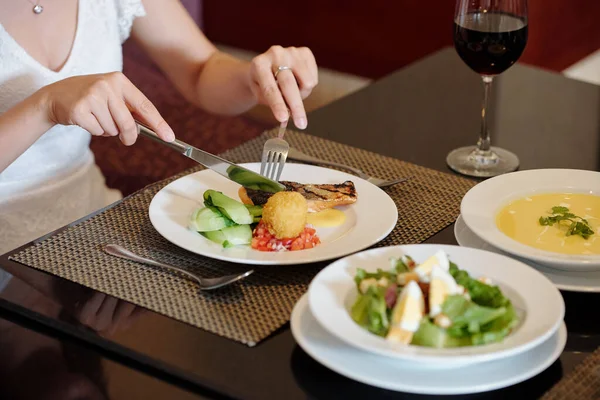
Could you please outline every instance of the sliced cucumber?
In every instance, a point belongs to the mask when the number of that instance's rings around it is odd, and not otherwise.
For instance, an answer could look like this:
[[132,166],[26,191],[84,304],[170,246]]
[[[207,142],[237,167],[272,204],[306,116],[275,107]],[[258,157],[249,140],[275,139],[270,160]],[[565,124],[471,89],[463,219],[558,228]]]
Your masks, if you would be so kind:
[[219,230],[217,231],[204,232],[200,232],[200,233],[209,240],[219,244],[221,244],[226,240],[224,234]]
[[215,207],[209,206],[210,207],[205,207],[195,210],[191,218],[190,224],[190,228],[196,231],[201,232],[216,231],[234,225],[234,222],[226,217]]
[[253,223],[254,218],[250,213],[248,209],[244,204],[225,195],[223,193],[212,190],[207,190],[204,194],[205,205],[208,207],[211,206],[217,207],[222,214],[237,224],[242,225]]
[[252,228],[248,225],[238,225],[234,226],[228,227],[219,231],[201,232],[201,234],[215,243],[222,244],[225,248],[240,245],[249,245],[252,239]]

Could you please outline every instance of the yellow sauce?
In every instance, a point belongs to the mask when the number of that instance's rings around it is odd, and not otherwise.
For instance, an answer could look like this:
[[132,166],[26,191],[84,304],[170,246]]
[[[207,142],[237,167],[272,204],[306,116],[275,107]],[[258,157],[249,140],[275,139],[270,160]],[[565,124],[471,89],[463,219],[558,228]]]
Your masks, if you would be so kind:
[[[600,233],[598,229],[600,225],[600,196],[585,194],[557,193],[534,195],[513,201],[503,208],[496,217],[496,224],[500,231],[516,241],[539,249],[558,253],[583,255],[600,254]],[[577,216],[586,219],[595,233],[586,240],[578,235],[566,236],[567,225],[557,224],[550,226],[542,226],[539,222],[540,216],[549,217],[553,206],[564,206]]]
[[346,215],[342,211],[332,208],[313,213],[308,213],[307,218],[307,223],[312,225],[315,227],[319,227],[323,228],[330,227],[335,227],[343,224],[346,219]]

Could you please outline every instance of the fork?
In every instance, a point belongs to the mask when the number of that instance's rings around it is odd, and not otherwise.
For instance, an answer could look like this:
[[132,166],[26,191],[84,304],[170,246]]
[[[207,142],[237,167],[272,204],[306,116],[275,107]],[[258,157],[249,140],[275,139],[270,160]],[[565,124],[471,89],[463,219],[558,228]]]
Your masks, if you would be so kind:
[[301,161],[301,162],[318,165],[318,164],[345,169],[351,171],[361,178],[381,188],[391,186],[408,180],[412,177],[406,177],[389,180],[384,180],[370,176],[365,173],[360,169],[343,164],[325,160],[310,156],[292,147],[289,149],[287,157],[291,160]]
[[280,177],[287,158],[290,147],[288,143],[283,139],[287,126],[289,118],[287,120],[281,123],[277,138],[273,138],[266,141],[263,148],[261,163],[260,174],[274,181],[278,181]]

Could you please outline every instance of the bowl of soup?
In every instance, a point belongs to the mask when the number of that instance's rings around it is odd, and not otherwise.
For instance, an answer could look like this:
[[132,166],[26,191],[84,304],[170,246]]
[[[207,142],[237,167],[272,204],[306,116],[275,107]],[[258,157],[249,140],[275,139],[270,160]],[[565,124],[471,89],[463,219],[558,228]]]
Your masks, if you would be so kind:
[[477,236],[496,247],[519,257],[532,260],[551,267],[568,270],[600,270],[600,173],[592,171],[561,169],[542,169],[521,171],[503,175],[487,180],[475,186],[466,194],[461,203],[461,213],[466,224]]

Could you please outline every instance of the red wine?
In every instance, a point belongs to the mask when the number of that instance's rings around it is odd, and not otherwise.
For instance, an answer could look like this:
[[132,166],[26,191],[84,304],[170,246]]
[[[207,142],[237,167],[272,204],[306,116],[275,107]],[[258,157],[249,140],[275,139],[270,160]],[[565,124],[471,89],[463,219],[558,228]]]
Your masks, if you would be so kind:
[[464,62],[472,69],[481,75],[494,75],[502,73],[518,60],[526,46],[528,31],[526,20],[510,14],[491,12],[474,12],[457,17],[454,23],[454,41],[457,52]]

